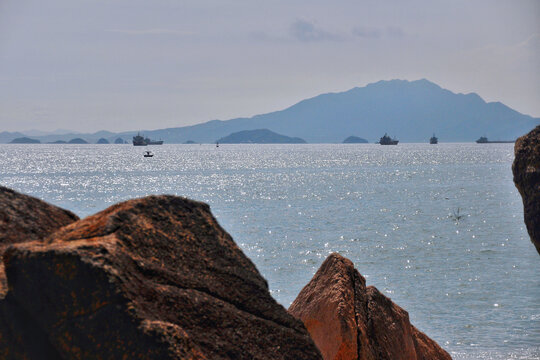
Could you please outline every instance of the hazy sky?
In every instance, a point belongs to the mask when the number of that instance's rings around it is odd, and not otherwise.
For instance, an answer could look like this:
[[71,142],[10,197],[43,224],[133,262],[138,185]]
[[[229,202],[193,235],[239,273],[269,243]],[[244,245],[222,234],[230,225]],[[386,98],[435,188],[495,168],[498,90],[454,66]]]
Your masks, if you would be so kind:
[[454,92],[476,92],[487,101],[500,101],[522,113],[540,117],[540,0],[447,0],[352,1],[286,0],[200,0],[192,1],[170,0],[0,0],[0,131],[65,128],[80,131],[149,129],[181,126],[211,120],[253,115],[282,109],[300,100],[327,92],[343,91],[383,79],[428,79]]

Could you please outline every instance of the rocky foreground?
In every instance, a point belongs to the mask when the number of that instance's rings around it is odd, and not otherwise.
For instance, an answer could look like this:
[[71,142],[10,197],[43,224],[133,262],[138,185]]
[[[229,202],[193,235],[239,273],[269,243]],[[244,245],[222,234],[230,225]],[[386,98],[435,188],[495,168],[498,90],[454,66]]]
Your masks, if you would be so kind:
[[524,206],[524,218],[526,226],[532,242],[540,255],[540,126],[538,126],[527,134],[517,139],[515,146],[515,159],[512,167],[514,176],[514,182],[522,197]]
[[409,323],[409,314],[372,286],[366,287],[365,280],[355,268],[351,261],[335,253],[327,258],[313,278],[302,290],[289,309],[289,313],[302,320],[325,359],[390,359],[394,360],[405,359],[451,359],[450,355],[436,343]]
[[336,254],[331,255],[292,305],[288,312],[271,297],[266,281],[211,214],[208,205],[175,196],[152,196],[120,203],[78,222],[75,215],[33,198],[2,188],[0,192],[0,243],[6,248],[3,257],[7,282],[0,285],[0,359],[418,359],[450,359],[449,355],[434,342],[410,324],[407,313],[373,288],[365,286],[365,281],[350,261]]

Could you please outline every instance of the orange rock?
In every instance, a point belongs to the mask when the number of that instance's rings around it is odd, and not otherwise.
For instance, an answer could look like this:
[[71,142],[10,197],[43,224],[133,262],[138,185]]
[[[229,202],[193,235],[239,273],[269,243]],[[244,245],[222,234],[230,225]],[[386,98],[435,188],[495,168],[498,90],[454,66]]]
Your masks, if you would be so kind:
[[289,309],[289,313],[303,321],[325,360],[412,359],[451,359],[450,355],[432,340],[412,326],[409,321],[408,313],[382,294],[374,287],[365,287],[365,280],[358,272],[351,261],[335,253],[327,258],[312,279],[302,290]]

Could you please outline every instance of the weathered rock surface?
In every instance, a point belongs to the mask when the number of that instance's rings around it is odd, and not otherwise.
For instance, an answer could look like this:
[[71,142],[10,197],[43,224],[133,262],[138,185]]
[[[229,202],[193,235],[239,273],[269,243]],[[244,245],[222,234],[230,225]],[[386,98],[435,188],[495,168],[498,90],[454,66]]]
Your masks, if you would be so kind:
[[313,278],[304,288],[289,308],[289,313],[303,321],[325,360],[382,359],[451,359],[450,355],[432,340],[409,323],[408,313],[382,294],[374,287],[366,287],[365,280],[355,268],[351,261],[334,253],[325,260]]
[[64,227],[47,238],[45,243],[36,242],[16,244],[7,249],[4,257],[9,288],[6,298],[0,302],[0,358],[19,359],[317,359],[321,356],[301,321],[294,318],[270,296],[267,284],[255,267],[213,217],[206,204],[171,196],[152,196],[117,204],[97,214]]
[[515,146],[515,159],[512,167],[514,178],[514,182],[522,197],[524,206],[524,219],[529,235],[539,254],[540,254],[540,126],[538,126],[527,134],[517,139]]
[[0,298],[4,297],[7,287],[3,263],[1,260],[5,247],[15,243],[42,240],[56,230],[79,219],[75,214],[52,205],[33,197],[19,193],[6,187],[0,186]]

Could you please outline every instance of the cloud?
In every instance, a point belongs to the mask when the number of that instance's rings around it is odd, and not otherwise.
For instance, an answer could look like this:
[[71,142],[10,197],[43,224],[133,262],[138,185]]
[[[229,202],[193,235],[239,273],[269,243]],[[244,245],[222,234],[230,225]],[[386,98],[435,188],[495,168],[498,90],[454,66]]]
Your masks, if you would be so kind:
[[537,51],[540,51],[540,33],[537,33],[530,35],[527,39],[517,44],[517,47],[524,48],[526,48]]
[[360,26],[353,28],[352,33],[355,37],[378,39],[384,37],[397,38],[405,37],[405,33],[403,29],[399,27],[390,26],[385,28],[369,27]]
[[193,35],[192,32],[176,30],[157,28],[152,29],[116,29],[106,30],[109,32],[130,35],[173,35],[178,36]]
[[324,30],[318,27],[312,22],[306,21],[307,20],[297,19],[290,27],[289,32],[291,36],[297,40],[304,42],[331,41],[336,40],[341,40],[341,36]]
[[382,36],[382,32],[380,29],[371,27],[357,27],[352,30],[353,35],[360,37],[367,38],[379,38]]

